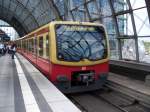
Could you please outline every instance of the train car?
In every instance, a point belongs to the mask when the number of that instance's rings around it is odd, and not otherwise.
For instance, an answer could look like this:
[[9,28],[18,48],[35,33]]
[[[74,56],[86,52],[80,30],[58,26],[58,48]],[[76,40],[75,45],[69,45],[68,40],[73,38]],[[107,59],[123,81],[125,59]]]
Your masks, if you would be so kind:
[[105,28],[102,24],[86,22],[61,21],[55,21],[43,26],[23,37],[16,40],[18,52],[24,56],[35,66],[52,82],[64,93],[69,93],[87,91],[95,90],[101,88],[106,82],[109,70],[109,64],[108,66],[109,56],[109,49],[108,40]]

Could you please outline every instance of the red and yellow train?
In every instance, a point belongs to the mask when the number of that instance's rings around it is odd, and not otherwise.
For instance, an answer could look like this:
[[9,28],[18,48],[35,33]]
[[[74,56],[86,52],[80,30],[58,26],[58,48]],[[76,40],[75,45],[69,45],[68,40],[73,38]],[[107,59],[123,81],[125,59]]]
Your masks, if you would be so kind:
[[109,51],[108,40],[107,36],[106,31],[103,25],[101,24],[86,22],[59,21],[55,21],[57,22],[52,22],[34,31],[23,37],[16,40],[17,47],[17,51],[20,53],[36,66],[40,71],[64,93],[76,92],[87,91],[95,90],[101,88],[104,83],[106,82],[109,70],[108,62],[109,60]]

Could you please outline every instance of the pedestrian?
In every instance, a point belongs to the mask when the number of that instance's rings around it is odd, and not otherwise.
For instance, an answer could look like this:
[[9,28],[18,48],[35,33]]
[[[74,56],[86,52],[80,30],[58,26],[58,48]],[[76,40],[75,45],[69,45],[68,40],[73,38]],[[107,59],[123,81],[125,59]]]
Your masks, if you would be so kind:
[[7,49],[8,49],[8,53],[11,54],[11,46],[12,45],[8,44]]
[[7,50],[6,47],[6,43],[4,43],[3,51],[3,55],[5,55]]
[[3,56],[4,50],[4,44],[2,43],[0,43],[0,52]]
[[11,47],[12,59],[14,59],[14,57],[16,50],[16,44],[14,43],[12,43]]

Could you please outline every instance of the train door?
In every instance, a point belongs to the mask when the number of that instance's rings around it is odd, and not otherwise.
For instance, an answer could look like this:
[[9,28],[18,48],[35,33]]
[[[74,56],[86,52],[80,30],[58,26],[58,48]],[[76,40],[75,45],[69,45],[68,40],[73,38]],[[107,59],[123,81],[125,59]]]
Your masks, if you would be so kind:
[[45,34],[43,35],[38,37],[38,53],[37,64],[39,68],[46,76],[47,77],[48,77],[49,71],[49,60],[46,55],[47,55],[46,48],[47,47],[46,42],[46,35]]
[[44,42],[45,46],[44,44],[45,48],[44,51],[45,49],[45,55],[46,61],[45,65],[46,63],[46,68],[45,69],[48,73],[47,78],[49,79],[50,78],[49,73],[50,75],[50,54],[49,49],[50,51],[50,44],[49,33],[46,33],[44,39],[45,41]]
[[43,36],[38,36],[37,39],[38,39],[37,44],[38,47],[36,48],[38,48],[37,53],[37,65],[39,68],[40,69],[43,71]]

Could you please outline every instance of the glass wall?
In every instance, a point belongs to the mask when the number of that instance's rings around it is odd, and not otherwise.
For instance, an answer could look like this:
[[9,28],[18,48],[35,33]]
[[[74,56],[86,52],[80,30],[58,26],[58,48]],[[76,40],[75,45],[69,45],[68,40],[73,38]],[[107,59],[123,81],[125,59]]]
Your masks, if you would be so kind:
[[145,0],[53,0],[56,1],[60,1],[55,4],[58,6],[58,10],[60,6],[61,3],[61,9],[60,13],[63,17],[66,16],[65,20],[87,21],[96,22],[104,24],[107,29],[110,45],[111,55],[111,59],[131,60],[139,62],[143,62],[150,63],[150,27],[146,4],[145,5]]

